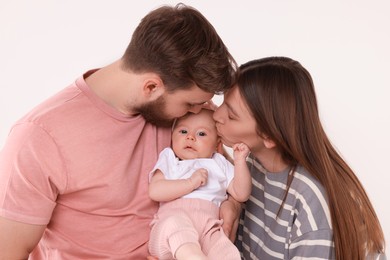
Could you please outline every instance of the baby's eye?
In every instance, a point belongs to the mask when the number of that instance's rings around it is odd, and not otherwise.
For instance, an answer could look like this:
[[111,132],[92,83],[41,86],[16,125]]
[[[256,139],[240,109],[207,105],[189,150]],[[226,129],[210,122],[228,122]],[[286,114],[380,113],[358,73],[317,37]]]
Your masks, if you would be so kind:
[[199,132],[198,135],[201,136],[205,136],[208,135],[204,132]]
[[179,133],[183,134],[187,134],[187,130],[179,130]]

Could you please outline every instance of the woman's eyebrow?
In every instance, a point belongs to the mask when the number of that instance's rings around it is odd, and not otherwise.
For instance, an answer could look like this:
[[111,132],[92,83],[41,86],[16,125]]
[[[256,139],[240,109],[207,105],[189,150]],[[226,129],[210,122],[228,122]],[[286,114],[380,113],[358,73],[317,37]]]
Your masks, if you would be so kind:
[[225,103],[228,108],[234,115],[238,117],[239,115],[238,114],[228,102],[225,102]]

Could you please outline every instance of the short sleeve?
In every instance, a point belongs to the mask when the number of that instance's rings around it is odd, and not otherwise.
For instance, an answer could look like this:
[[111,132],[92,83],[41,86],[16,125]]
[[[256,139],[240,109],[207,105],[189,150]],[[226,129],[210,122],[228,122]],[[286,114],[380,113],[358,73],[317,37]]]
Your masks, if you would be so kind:
[[227,179],[227,186],[228,186],[234,177],[234,165],[229,161],[222,155],[218,153],[213,154],[213,158],[215,161],[223,171],[224,172]]
[[175,156],[172,149],[170,148],[165,148],[160,152],[158,160],[155,165],[154,167],[149,174],[149,183],[151,179],[156,170],[158,169],[162,172],[165,173],[169,173],[169,168],[175,158]]
[[15,125],[9,135],[6,143],[0,155],[0,215],[6,218],[24,223],[40,225],[45,225],[49,222],[53,210],[56,205],[56,199],[58,194],[64,191],[67,181],[65,168],[62,157],[53,137],[41,127],[33,123],[28,122]]

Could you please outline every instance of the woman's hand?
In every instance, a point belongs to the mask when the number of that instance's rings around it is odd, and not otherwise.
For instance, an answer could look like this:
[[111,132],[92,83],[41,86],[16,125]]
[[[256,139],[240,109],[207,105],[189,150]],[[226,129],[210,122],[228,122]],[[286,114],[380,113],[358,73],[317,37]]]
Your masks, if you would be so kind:
[[239,219],[241,211],[241,203],[235,200],[230,196],[229,195],[228,199],[223,202],[220,207],[220,217],[223,221],[222,227],[227,237],[233,242],[235,241],[239,222]]

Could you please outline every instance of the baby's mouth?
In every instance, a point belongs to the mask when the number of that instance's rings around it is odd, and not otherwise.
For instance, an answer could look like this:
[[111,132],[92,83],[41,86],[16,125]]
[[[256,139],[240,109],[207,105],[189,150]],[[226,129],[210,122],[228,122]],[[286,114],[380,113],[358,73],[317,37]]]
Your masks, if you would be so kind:
[[185,149],[188,150],[196,150],[191,146],[186,146]]

